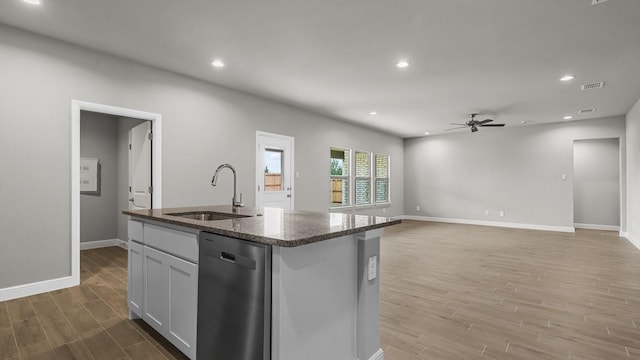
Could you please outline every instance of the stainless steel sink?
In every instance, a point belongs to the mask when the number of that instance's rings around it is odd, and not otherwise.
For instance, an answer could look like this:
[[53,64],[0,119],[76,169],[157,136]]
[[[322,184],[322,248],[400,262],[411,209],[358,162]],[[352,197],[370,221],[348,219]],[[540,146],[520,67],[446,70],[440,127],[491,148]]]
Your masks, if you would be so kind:
[[250,217],[249,215],[245,215],[225,213],[205,211],[195,212],[174,213],[170,213],[165,215],[173,216],[202,221],[211,221],[224,220],[238,218],[243,218]]

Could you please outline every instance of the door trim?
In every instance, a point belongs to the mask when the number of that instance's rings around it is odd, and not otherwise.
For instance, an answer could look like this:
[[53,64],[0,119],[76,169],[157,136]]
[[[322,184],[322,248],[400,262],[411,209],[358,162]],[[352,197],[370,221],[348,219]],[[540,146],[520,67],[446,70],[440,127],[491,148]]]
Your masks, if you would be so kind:
[[[259,157],[261,156],[259,145],[260,136],[265,136],[277,138],[290,141],[291,145],[290,153],[291,161],[291,168],[290,173],[291,179],[290,183],[291,189],[291,210],[295,210],[295,185],[294,185],[296,177],[295,166],[295,138],[291,136],[266,132],[262,131],[256,131],[256,147],[255,145],[256,152],[256,156],[255,161],[257,162]],[[260,194],[258,190],[258,185],[261,181],[261,177],[264,174],[259,174],[257,169],[256,169],[254,189],[256,208],[258,205]]]
[[71,277],[74,285],[79,285],[80,281],[80,188],[79,184],[80,178],[80,125],[81,111],[90,111],[105,114],[151,121],[153,135],[152,150],[152,182],[154,187],[151,201],[156,209],[162,207],[162,115],[154,113],[83,101],[72,99],[71,104]]

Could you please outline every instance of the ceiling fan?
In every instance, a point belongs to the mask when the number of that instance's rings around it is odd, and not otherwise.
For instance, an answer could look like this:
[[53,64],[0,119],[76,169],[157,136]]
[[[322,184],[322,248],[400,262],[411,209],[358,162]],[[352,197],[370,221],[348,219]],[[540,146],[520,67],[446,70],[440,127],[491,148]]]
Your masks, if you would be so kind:
[[461,125],[458,127],[452,128],[444,130],[446,131],[464,128],[470,128],[472,132],[477,132],[479,127],[504,127],[506,124],[490,124],[488,123],[495,121],[491,119],[480,120],[476,120],[475,117],[480,114],[474,113],[470,114],[470,120],[464,124],[460,123],[451,123],[451,125]]

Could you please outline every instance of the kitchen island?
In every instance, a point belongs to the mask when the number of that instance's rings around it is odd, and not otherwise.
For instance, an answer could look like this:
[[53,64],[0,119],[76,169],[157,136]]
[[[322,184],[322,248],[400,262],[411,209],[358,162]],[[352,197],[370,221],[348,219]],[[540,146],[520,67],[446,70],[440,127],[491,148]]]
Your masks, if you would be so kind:
[[[384,358],[379,343],[379,243],[383,228],[401,221],[372,216],[283,210],[272,208],[235,208],[228,206],[200,207],[124,211],[129,217],[129,281],[128,304],[131,318],[142,318],[191,358],[207,358],[214,354],[221,358],[289,360],[310,359],[363,360]],[[260,248],[260,256],[252,259],[240,246]],[[223,272],[234,266],[238,269],[225,284],[222,288]],[[263,267],[265,276],[250,275]],[[215,345],[223,337],[224,344]]]

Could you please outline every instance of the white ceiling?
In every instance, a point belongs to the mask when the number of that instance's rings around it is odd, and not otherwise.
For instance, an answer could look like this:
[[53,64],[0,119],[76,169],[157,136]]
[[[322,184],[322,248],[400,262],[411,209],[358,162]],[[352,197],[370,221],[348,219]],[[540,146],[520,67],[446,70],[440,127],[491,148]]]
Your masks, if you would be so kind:
[[[0,22],[208,81],[287,103],[333,117],[370,126],[404,137],[422,136],[424,132],[439,133],[448,128],[450,122],[463,122],[471,111],[483,113],[508,126],[521,126],[522,120],[537,123],[561,121],[566,114],[582,119],[625,114],[640,96],[640,0],[611,0],[592,7],[591,0],[320,0],[108,0],[43,0],[42,6],[31,6],[19,0],[0,0]],[[582,93],[580,84],[606,80],[605,88]],[[227,65],[222,69],[214,69],[209,63],[215,58],[223,58]],[[412,65],[405,70],[393,66],[398,59],[408,59]],[[564,74],[575,74],[577,79],[563,84],[557,79]],[[578,110],[593,107],[598,111],[588,116],[577,115]],[[379,112],[377,116],[368,115],[373,110]]]

